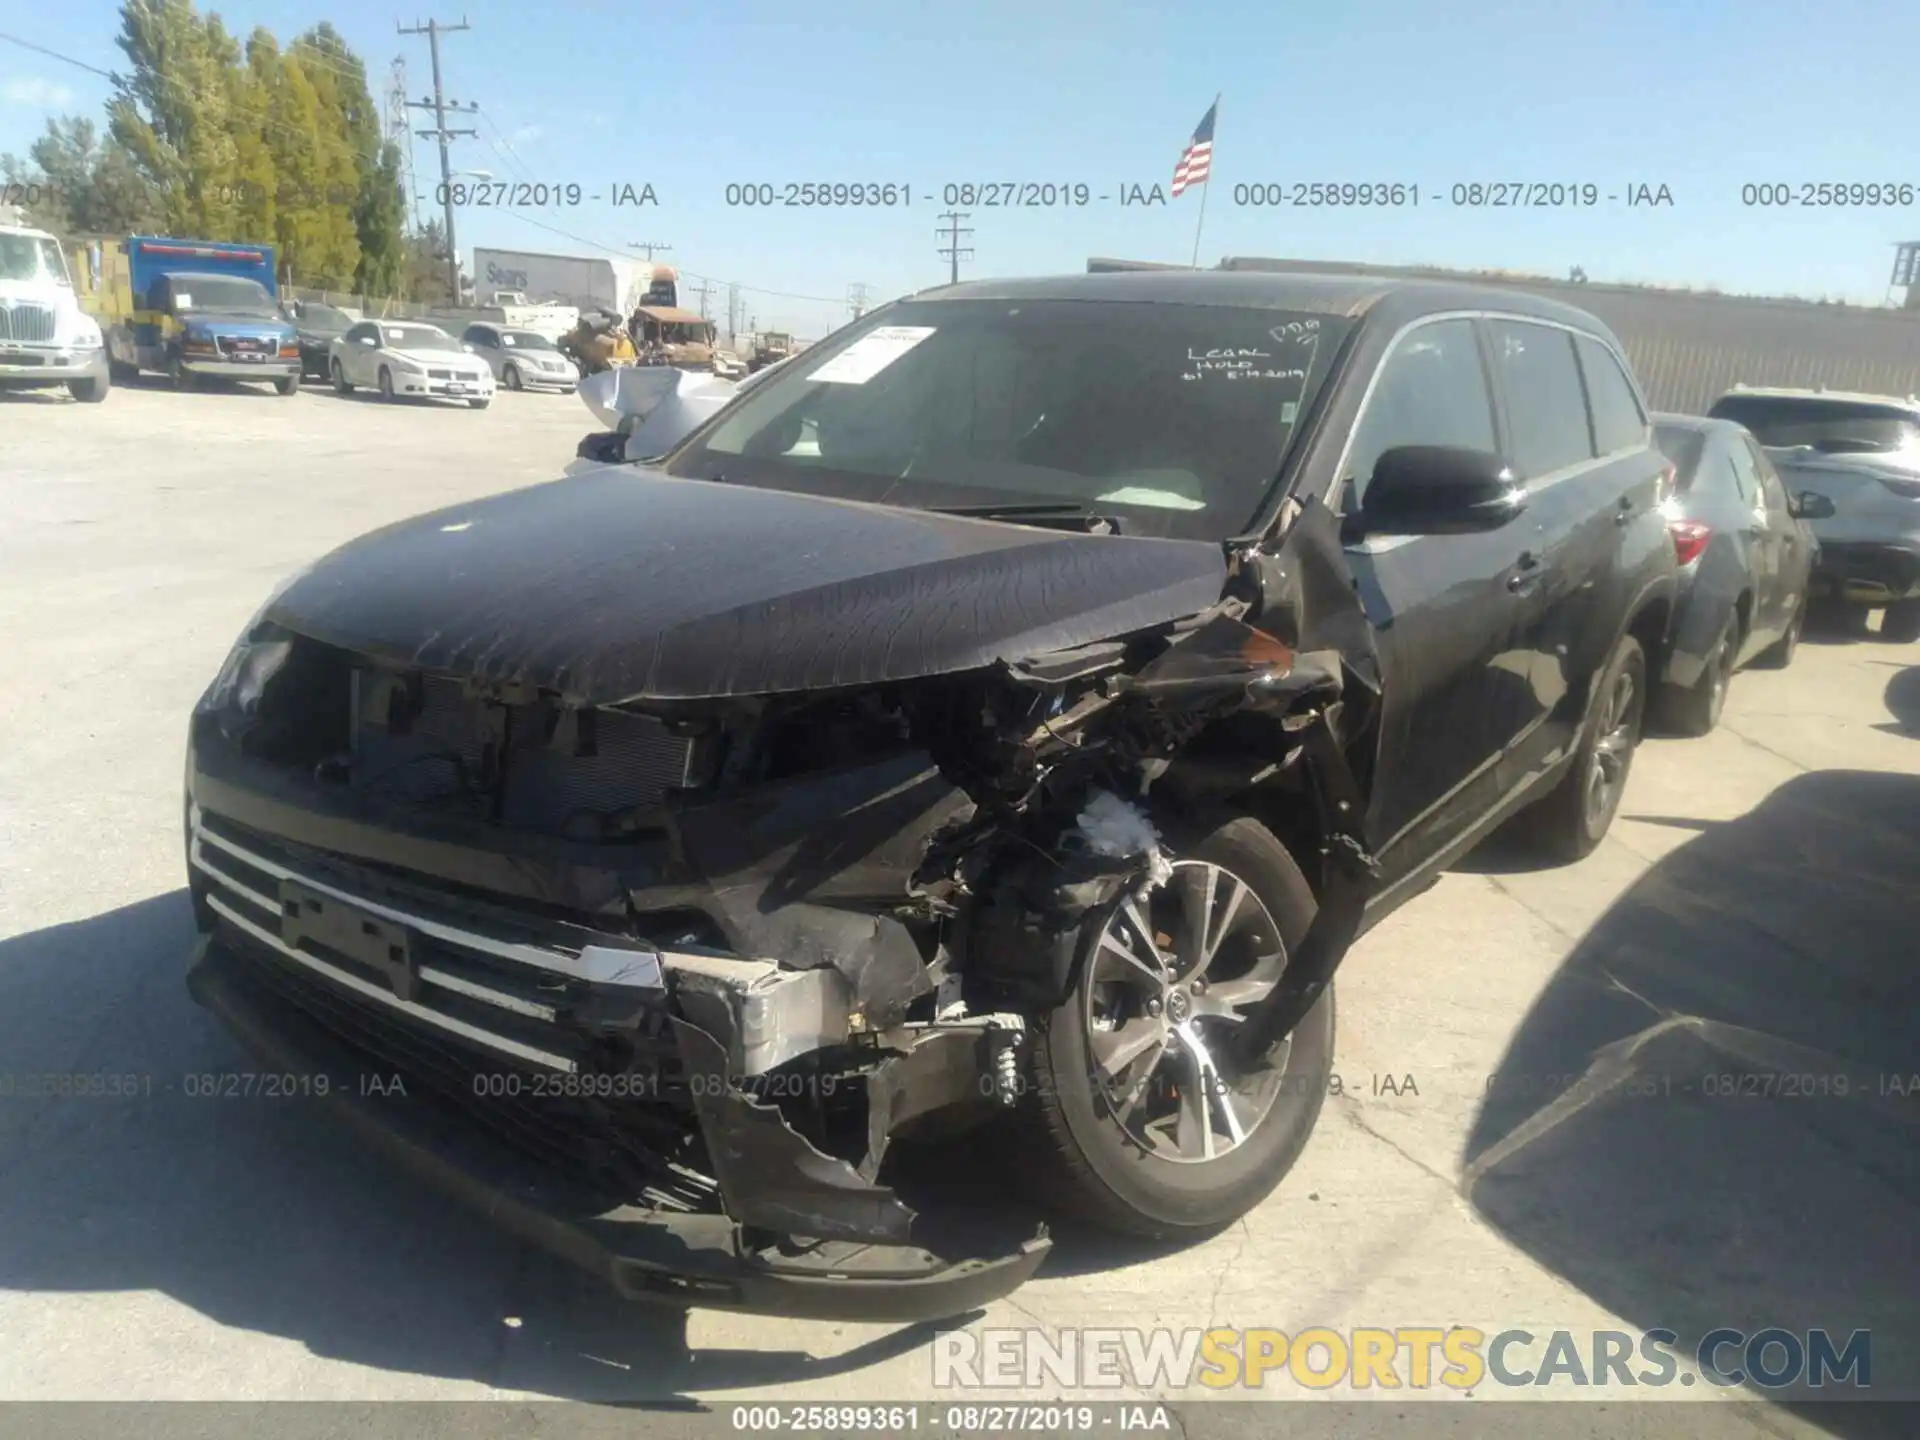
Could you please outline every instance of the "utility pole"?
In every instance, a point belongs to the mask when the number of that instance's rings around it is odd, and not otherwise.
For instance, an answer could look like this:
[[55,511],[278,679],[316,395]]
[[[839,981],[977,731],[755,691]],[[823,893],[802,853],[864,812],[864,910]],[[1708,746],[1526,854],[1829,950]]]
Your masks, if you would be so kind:
[[703,320],[709,319],[708,310],[708,297],[712,288],[710,281],[702,280],[700,284],[692,290],[699,297],[699,312]]
[[651,261],[654,257],[656,251],[664,252],[673,249],[671,245],[660,242],[649,241],[645,242],[629,242],[629,247],[643,252],[645,258]]
[[739,334],[739,321],[741,313],[739,282],[730,282],[728,288],[728,332],[730,344]]
[[[448,104],[444,98],[438,41],[441,34],[471,29],[464,17],[460,23],[450,25],[430,20],[423,26],[417,23],[412,27],[396,27],[401,35],[427,34],[429,41],[434,87],[432,101],[408,102],[410,107],[434,110],[435,129],[416,133],[438,140],[443,213],[448,249],[448,267],[453,306],[459,306],[463,297],[461,292],[448,141],[459,136],[477,137],[477,129],[450,131],[446,125]],[[466,107],[468,112],[477,111],[477,103]],[[458,114],[460,109],[456,101],[453,107]]]
[[970,217],[970,212],[950,212],[942,213],[938,218],[949,223],[946,229],[936,231],[937,238],[945,238],[949,243],[937,253],[950,261],[950,283],[958,283],[959,262],[963,258],[972,258],[974,251],[970,248],[962,248],[959,244],[960,235],[973,233],[972,227],[962,228],[959,222]]
[[863,282],[853,282],[848,287],[848,303],[853,319],[858,320],[867,306],[868,294],[868,286]]

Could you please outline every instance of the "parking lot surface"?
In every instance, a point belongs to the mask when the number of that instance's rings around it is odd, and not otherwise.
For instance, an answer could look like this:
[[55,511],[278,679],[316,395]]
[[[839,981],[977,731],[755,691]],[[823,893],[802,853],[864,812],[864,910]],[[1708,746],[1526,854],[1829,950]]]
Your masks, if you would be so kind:
[[[356,534],[417,512],[557,476],[594,420],[576,397],[502,393],[490,409],[389,405],[309,387],[297,397],[121,388],[99,407],[52,397],[0,397],[0,1070],[144,1077],[131,1098],[0,1099],[0,1394],[12,1399],[933,1398],[932,1331],[643,1310],[517,1246],[361,1151],[298,1101],[195,1098],[189,1078],[248,1064],[181,986],[192,927],[182,879],[180,780],[186,715],[237,632],[280,575]],[[1538,870],[1494,842],[1362,940],[1339,977],[1338,1094],[1296,1170],[1253,1216],[1207,1244],[1167,1254],[1068,1233],[1040,1279],[968,1326],[1479,1327],[1483,1329],[1871,1329],[1875,1393],[1920,1395],[1920,1092],[1915,954],[1920,888],[1920,646],[1814,635],[1790,670],[1739,675],[1720,729],[1702,740],[1648,740],[1612,836],[1579,866]],[[992,1165],[962,1165],[953,1180],[981,1204],[1022,1204]],[[1793,1433],[1822,1414],[1769,1410],[1765,1433]],[[1659,1399],[1713,1400],[1717,1388],[1676,1384]],[[1753,1073],[1803,1077],[1756,1090]],[[1474,1403],[1518,1394],[1488,1382]],[[1269,1393],[1310,1395],[1278,1374]],[[1589,1399],[1649,1398],[1595,1387]]]

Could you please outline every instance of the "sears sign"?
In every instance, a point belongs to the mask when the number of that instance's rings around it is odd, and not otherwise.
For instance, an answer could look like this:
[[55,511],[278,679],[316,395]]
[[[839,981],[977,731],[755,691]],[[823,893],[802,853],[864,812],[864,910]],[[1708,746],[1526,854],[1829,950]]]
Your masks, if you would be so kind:
[[528,273],[524,270],[508,268],[489,262],[486,267],[486,283],[492,286],[521,290],[529,289]]

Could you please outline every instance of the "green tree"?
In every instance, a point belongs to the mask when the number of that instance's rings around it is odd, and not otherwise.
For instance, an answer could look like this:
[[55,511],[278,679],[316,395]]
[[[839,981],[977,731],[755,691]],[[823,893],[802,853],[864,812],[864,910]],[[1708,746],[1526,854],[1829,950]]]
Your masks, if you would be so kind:
[[256,28],[247,41],[245,65],[235,67],[230,76],[231,112],[240,123],[235,133],[235,178],[238,189],[237,222],[239,228],[234,237],[267,243],[277,240],[280,180],[277,154],[268,132],[273,96],[280,79],[281,58],[275,38],[263,28]]
[[112,140],[103,140],[94,122],[81,116],[49,118],[45,133],[30,145],[27,156],[0,155],[0,176],[13,184],[29,202],[24,208],[30,222],[61,235],[126,234],[160,226],[165,216],[162,198],[144,178],[126,151]]
[[116,94],[108,103],[109,127],[114,140],[127,151],[140,175],[164,197],[166,224],[175,234],[234,237],[244,192],[238,177],[240,129],[258,124],[258,118],[235,113],[232,73],[239,63],[239,48],[217,15],[199,16],[189,0],[125,0],[119,44],[132,66],[130,75],[116,79]]
[[351,208],[351,219],[360,251],[353,284],[362,293],[390,295],[396,292],[405,263],[406,198],[400,188],[400,158],[398,150],[383,142],[381,116],[368,85],[364,63],[330,24],[325,21],[301,35],[294,48],[307,59],[316,77],[326,77],[321,99],[334,115],[357,178],[357,190]]
[[379,162],[367,172],[353,214],[360,241],[360,262],[354,288],[364,295],[400,296],[406,267],[406,205],[401,183],[401,156],[397,146],[389,142],[382,146]]

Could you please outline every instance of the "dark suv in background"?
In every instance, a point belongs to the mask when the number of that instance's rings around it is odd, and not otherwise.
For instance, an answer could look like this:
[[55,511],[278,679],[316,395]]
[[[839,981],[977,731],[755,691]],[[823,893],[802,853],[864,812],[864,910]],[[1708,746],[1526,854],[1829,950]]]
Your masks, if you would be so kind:
[[[1185,272],[966,283],[892,303],[782,365],[657,460],[606,466],[386,528],[339,549],[281,588],[247,628],[192,717],[185,822],[200,942],[190,989],[279,1071],[333,1075],[328,1094],[358,1126],[492,1218],[643,1296],[696,1305],[881,1319],[957,1313],[1020,1284],[1046,1253],[1044,1234],[958,1241],[895,1144],[998,1120],[1039,1196],[1065,1215],[1152,1237],[1200,1236],[1248,1211],[1280,1181],[1309,1139],[1333,1070],[1333,973],[1355,938],[1511,816],[1560,858],[1590,852],[1615,817],[1670,621],[1676,561],[1661,503],[1672,473],[1615,339],[1585,312],[1522,295],[1424,283]],[[409,1083],[371,1103],[347,1076],[369,1067]]]
[[1740,422],[1758,438],[1792,494],[1814,493],[1831,501],[1831,511],[1811,521],[1820,546],[1810,593],[1841,610],[1845,620],[1856,626],[1871,610],[1883,610],[1882,638],[1906,643],[1920,638],[1920,399],[1834,391],[1737,387],[1710,406],[1710,417]]

